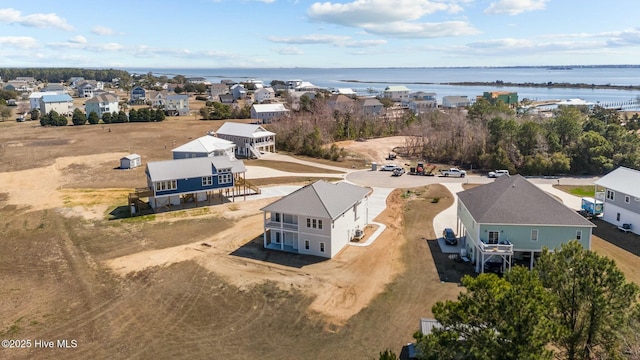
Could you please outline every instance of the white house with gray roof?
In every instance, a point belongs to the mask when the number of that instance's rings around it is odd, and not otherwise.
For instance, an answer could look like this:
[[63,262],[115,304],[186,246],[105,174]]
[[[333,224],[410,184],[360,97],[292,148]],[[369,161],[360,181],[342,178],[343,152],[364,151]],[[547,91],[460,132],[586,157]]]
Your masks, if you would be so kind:
[[226,156],[231,159],[235,159],[235,153],[236,145],[231,141],[220,138],[212,134],[208,134],[180,146],[172,150],[173,155],[173,159],[182,159],[200,157],[207,157]]
[[248,158],[260,158],[262,152],[275,152],[275,133],[268,131],[262,126],[258,124],[250,124],[230,122],[225,122],[218,130],[216,134],[219,138],[231,141],[236,144],[236,155]]
[[225,156],[203,157],[175,160],[156,161],[147,163],[146,170],[148,188],[152,193],[149,197],[149,205],[155,210],[163,208],[169,209],[174,206],[192,202],[196,204],[211,200],[216,193],[221,196],[232,196],[236,194],[235,184],[246,171],[246,167],[241,160],[231,159]]
[[343,182],[335,183],[329,183],[321,180],[301,188],[261,209],[264,213],[264,248],[269,249],[332,258],[336,256],[351,240],[357,230],[364,230],[365,226],[369,223],[368,204],[369,189]]
[[466,255],[475,266],[476,272],[484,272],[485,264],[489,262],[501,264],[503,270],[510,268],[514,258],[531,267],[533,266],[535,257],[545,247],[552,249],[559,248],[562,244],[572,240],[578,240],[586,250],[591,248],[592,229],[595,225],[536,186],[519,175],[500,177],[493,182],[458,193],[458,232],[464,240]]
[[631,224],[630,231],[636,234],[640,234],[640,171],[624,167],[619,167],[595,182],[598,191],[604,187],[604,197],[598,199],[604,201],[603,220],[621,228],[623,224]]
[[283,104],[279,103],[274,104],[256,104],[252,105],[251,110],[251,119],[257,119],[263,123],[269,123],[273,119],[288,116],[289,110],[285,108]]
[[119,102],[119,98],[116,94],[112,93],[102,93],[95,95],[90,99],[85,102],[85,112],[88,119],[91,112],[95,112],[100,119],[106,113],[120,112]]

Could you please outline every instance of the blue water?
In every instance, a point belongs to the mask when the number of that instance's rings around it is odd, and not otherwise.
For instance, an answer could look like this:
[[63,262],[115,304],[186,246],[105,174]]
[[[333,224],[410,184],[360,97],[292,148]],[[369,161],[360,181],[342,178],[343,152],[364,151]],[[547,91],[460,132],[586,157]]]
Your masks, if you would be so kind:
[[[237,82],[250,79],[262,80],[266,84],[274,80],[302,79],[324,88],[351,88],[362,91],[370,87],[381,92],[387,85],[405,85],[412,91],[436,92],[439,101],[443,96],[456,95],[466,95],[472,99],[486,91],[500,90],[517,92],[520,99],[545,100],[563,100],[573,98],[580,98],[587,101],[604,103],[617,102],[627,102],[640,97],[640,90],[578,89],[552,88],[501,87],[445,85],[450,82],[489,82],[498,81],[518,83],[548,83],[580,83],[602,85],[640,85],[640,67],[577,67],[555,70],[543,67],[483,68],[255,68],[190,69],[129,68],[123,69],[133,73],[144,73],[151,72],[155,75],[165,75],[170,78],[176,75],[183,75],[187,77],[203,77],[214,83],[224,79],[231,79]],[[356,80],[360,82],[348,82],[344,80]]]

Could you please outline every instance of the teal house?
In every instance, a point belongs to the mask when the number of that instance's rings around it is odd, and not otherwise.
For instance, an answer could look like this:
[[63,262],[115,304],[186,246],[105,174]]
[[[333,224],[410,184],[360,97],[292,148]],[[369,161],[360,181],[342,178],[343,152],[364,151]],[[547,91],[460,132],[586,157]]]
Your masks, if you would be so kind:
[[486,265],[501,265],[503,271],[511,267],[514,261],[533,267],[535,258],[545,246],[552,250],[571,240],[578,240],[584,248],[590,249],[593,224],[571,209],[521,176],[501,176],[493,182],[458,193],[458,232],[465,239],[463,251],[468,259],[474,264],[476,272],[484,272]]

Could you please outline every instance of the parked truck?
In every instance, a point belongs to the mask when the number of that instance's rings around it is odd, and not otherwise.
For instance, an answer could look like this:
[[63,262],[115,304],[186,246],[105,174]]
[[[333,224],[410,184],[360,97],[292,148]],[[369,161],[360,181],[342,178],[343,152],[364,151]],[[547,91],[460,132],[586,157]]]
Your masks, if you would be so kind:
[[604,203],[600,200],[595,199],[590,197],[583,197],[581,200],[581,208],[579,211],[580,214],[587,218],[591,218],[596,217],[602,214],[603,212]]
[[441,176],[450,177],[460,177],[462,178],[466,176],[466,172],[467,171],[456,168],[449,168],[451,169],[444,170],[440,170],[440,172]]

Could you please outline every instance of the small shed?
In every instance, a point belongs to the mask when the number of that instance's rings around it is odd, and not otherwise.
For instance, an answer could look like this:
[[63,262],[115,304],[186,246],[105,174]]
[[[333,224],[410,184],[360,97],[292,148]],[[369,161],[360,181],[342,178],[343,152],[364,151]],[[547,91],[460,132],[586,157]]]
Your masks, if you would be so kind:
[[120,159],[120,168],[123,169],[131,169],[137,167],[141,165],[141,156],[137,154],[130,154]]

